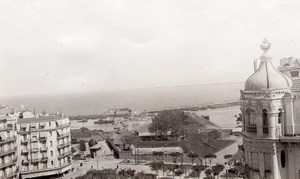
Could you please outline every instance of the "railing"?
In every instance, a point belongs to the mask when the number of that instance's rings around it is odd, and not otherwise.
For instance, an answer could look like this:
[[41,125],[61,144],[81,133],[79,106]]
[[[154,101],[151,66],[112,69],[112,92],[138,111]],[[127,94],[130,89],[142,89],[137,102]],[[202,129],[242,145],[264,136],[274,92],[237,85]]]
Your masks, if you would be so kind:
[[10,137],[8,137],[4,139],[0,140],[0,144],[2,144],[14,141],[16,140],[16,137],[12,136]]
[[31,138],[31,142],[37,142],[38,140],[37,136],[36,138]]
[[59,149],[70,145],[72,143],[70,142],[65,142],[67,143],[59,144],[57,148]]
[[72,154],[72,152],[70,151],[62,153],[61,153],[58,158],[62,158]]
[[257,131],[257,127],[255,126],[246,126],[246,130],[247,132],[251,132],[256,133]]
[[21,152],[23,154],[29,153],[29,150],[27,149],[22,149]]
[[264,134],[268,134],[269,132],[269,131],[268,127],[264,126],[263,128],[263,132]]
[[47,141],[47,137],[40,137],[39,140],[43,142]]
[[41,159],[41,161],[47,161],[48,159],[48,157],[47,156],[43,156]]
[[11,172],[4,174],[4,176],[0,176],[0,179],[5,179],[15,177],[13,176],[17,175],[17,172]]
[[35,147],[36,148],[32,148],[31,151],[32,152],[38,152],[39,150],[39,148]]
[[17,157],[13,157],[11,160],[4,162],[6,161],[2,161],[0,164],[0,169],[1,169],[14,164],[17,160]]
[[40,160],[40,158],[32,158],[31,161],[34,162],[39,162]]
[[48,148],[46,147],[42,147],[41,146],[40,151],[47,151]]
[[10,153],[16,152],[17,148],[18,147],[11,147],[4,149],[0,149],[0,156],[6,155]]
[[57,139],[61,139],[62,138],[67,137],[71,134],[68,132],[66,133],[65,133],[57,137]]
[[28,143],[29,141],[29,139],[28,138],[24,139],[25,138],[21,139],[21,143]]

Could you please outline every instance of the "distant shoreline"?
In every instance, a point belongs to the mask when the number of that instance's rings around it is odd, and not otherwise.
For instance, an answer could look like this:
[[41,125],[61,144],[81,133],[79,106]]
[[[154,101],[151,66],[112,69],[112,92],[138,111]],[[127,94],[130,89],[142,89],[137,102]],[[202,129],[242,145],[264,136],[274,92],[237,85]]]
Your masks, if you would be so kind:
[[[205,104],[196,106],[184,107],[179,107],[167,108],[159,110],[151,110],[147,111],[146,109],[146,112],[151,113],[158,113],[165,110],[174,110],[193,111],[198,111],[210,109],[217,109],[231,107],[240,105],[238,101],[231,101],[229,102],[224,102]],[[71,121],[72,120],[76,120],[91,119],[103,119],[107,117],[109,117],[109,115],[105,114],[89,114],[85,115],[73,115],[69,117]]]

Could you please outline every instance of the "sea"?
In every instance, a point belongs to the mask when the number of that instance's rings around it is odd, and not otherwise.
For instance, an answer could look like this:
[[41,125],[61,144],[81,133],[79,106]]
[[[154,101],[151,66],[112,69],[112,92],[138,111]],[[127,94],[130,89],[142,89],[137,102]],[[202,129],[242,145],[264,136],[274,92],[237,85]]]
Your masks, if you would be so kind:
[[97,114],[101,114],[108,111],[108,109],[117,108],[133,108],[140,112],[145,111],[167,109],[184,107],[199,106],[207,104],[211,104],[223,102],[239,101],[240,91],[243,87],[243,83],[223,83],[221,84],[195,85],[187,86],[177,86],[153,88],[145,88],[125,90],[119,90],[103,91],[84,93],[65,94],[47,95],[13,96],[15,97],[0,97],[1,104],[16,106],[24,105],[30,110],[34,110],[38,113],[45,110],[49,113],[56,112],[62,112],[70,116],[76,115]]

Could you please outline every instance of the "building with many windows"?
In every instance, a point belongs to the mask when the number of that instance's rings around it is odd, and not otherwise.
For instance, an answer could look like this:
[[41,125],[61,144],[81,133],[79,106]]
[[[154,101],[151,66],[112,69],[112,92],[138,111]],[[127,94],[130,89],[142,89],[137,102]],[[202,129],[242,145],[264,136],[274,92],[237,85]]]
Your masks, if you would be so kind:
[[52,177],[56,178],[62,176],[71,169],[71,147],[70,126],[69,119],[60,115],[54,116],[48,116],[33,118],[18,119],[16,127],[17,127],[18,139],[17,137],[18,151],[18,155],[19,157],[17,161],[21,178],[26,178],[45,177],[49,178]]
[[59,114],[50,114],[52,115],[44,114],[38,115],[31,112],[23,107],[16,109],[3,105],[0,108],[0,179],[29,178],[58,178],[62,176],[71,169],[71,163],[72,159],[71,154],[71,146],[70,125],[69,118]]
[[5,115],[0,115],[0,179],[13,179],[18,177],[17,164],[17,154],[16,139],[16,135],[15,126],[11,125],[8,125],[7,119],[10,118]]
[[256,179],[300,179],[300,97],[299,84],[296,83],[299,78],[298,74],[299,64],[291,59],[285,59],[281,60],[281,65],[278,70],[272,65],[272,57],[269,55],[270,43],[265,40],[261,45],[263,53],[260,57],[260,64],[253,74],[249,77],[245,83],[245,88],[241,92],[241,110],[243,118],[243,145],[246,167],[247,165],[247,178]]

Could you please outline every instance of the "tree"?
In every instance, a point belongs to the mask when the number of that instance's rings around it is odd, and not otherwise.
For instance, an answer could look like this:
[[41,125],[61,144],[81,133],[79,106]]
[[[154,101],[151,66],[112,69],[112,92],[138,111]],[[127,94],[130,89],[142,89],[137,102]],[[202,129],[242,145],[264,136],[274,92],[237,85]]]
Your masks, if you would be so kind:
[[127,178],[131,178],[134,177],[136,171],[133,169],[121,169],[118,173],[119,177]]
[[135,177],[135,179],[156,179],[156,175],[152,174],[145,173],[142,171],[143,172],[138,172]]
[[233,155],[231,154],[226,154],[225,156],[224,154],[224,159],[228,161],[227,162],[229,165],[229,160],[232,159]]
[[86,152],[86,146],[84,141],[82,140],[80,140],[79,147],[80,151],[84,152],[85,150]]
[[205,172],[206,177],[203,179],[214,179],[214,177],[212,175],[213,172],[212,169],[208,168],[210,169],[206,169]]
[[188,117],[183,111],[177,110],[167,110],[160,112],[156,117],[152,119],[152,123],[150,124],[148,128],[150,132],[157,134],[155,135],[161,138],[167,138],[168,131],[171,131],[172,135],[176,137],[179,135],[184,133],[184,129],[183,125],[187,123],[187,117]]
[[158,176],[158,171],[163,169],[165,164],[161,161],[162,162],[154,162],[150,163],[150,166],[151,170],[155,171]]
[[173,163],[177,163],[177,159],[180,155],[181,157],[181,153],[177,152],[172,152],[174,153],[170,153],[170,155],[173,159]]
[[217,156],[214,154],[208,154],[204,156],[205,160],[205,166],[206,164],[206,160],[207,158],[210,164],[211,167],[212,160],[216,158]]
[[212,167],[213,175],[218,177],[219,179],[219,175],[222,170],[223,172],[224,166],[220,164],[218,164],[213,166]]
[[213,131],[208,132],[208,137],[213,139],[217,139],[216,140],[221,138],[222,136],[222,132],[221,132],[217,130],[213,130]]
[[164,152],[160,151],[153,151],[152,155],[154,155],[152,156],[159,160],[160,158],[160,157],[164,156]]
[[193,170],[195,174],[194,173],[195,176],[193,177],[197,177],[200,178],[200,176],[201,172],[205,170],[207,168],[205,166],[201,165],[195,165],[197,166],[193,166]]
[[200,156],[196,153],[192,152],[191,152],[187,154],[187,158],[188,156],[191,160],[193,166],[193,164],[194,160]]
[[88,143],[89,147],[91,147],[97,144],[97,142],[95,140],[91,139],[90,140]]
[[175,175],[177,176],[180,176],[185,173],[183,169],[179,169],[175,171]]

